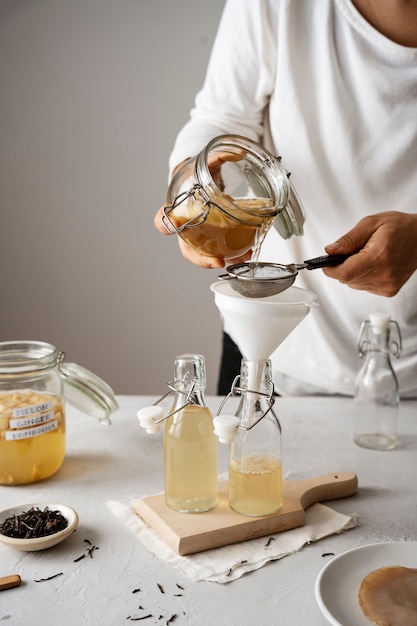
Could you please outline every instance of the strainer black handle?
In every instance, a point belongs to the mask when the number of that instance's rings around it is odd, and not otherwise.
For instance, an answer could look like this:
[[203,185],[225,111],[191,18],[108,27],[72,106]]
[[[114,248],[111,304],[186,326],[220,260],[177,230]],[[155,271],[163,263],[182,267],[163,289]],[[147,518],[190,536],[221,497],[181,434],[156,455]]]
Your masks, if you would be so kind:
[[318,257],[304,261],[303,268],[310,270],[339,265],[352,255],[348,254],[336,254],[334,255],[326,255]]

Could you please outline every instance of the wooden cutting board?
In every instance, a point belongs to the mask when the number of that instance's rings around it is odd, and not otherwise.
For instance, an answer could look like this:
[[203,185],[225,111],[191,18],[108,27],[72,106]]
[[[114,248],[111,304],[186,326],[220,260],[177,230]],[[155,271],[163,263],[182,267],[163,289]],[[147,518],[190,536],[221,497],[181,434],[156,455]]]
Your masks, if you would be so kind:
[[277,513],[269,516],[253,517],[244,516],[233,511],[228,505],[228,486],[226,481],[219,483],[219,502],[215,508],[205,513],[186,514],[174,511],[165,504],[164,494],[155,495],[138,500],[135,504],[136,513],[179,555],[191,554],[303,526],[305,522],[305,510],[313,503],[342,498],[352,495],[356,492],[358,483],[357,477],[354,473],[340,472],[309,479],[289,481],[283,480],[283,508]]

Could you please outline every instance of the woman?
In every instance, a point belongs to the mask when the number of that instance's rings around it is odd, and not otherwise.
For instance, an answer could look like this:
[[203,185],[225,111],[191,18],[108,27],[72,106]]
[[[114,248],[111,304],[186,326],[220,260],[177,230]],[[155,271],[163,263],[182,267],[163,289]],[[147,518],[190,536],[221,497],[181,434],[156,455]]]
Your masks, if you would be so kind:
[[[204,82],[187,124],[178,135],[170,160],[171,172],[185,159],[196,154],[215,136],[227,133],[243,135],[262,143],[271,153],[281,155],[302,203],[306,217],[304,236],[284,242],[272,228],[262,247],[261,260],[296,263],[323,253],[344,253],[353,255],[340,266],[302,273],[296,281],[317,294],[321,308],[314,310],[272,355],[276,389],[284,394],[338,393],[352,395],[358,366],[356,343],[360,324],[371,312],[383,310],[399,323],[403,339],[403,354],[396,367],[402,396],[417,396],[417,12],[416,0],[227,0]],[[208,268],[223,267],[223,260],[203,256],[179,239],[181,254],[193,263]],[[160,209],[155,217],[155,226],[166,235]]]

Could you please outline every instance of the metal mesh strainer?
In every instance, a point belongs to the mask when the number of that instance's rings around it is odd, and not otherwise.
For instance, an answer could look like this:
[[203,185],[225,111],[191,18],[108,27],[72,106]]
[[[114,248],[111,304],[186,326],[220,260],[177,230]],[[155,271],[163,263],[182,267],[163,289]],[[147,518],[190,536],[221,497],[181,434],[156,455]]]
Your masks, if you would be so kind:
[[271,296],[280,293],[291,286],[294,282],[298,274],[298,270],[305,269],[311,270],[331,266],[335,266],[342,263],[351,255],[326,255],[307,260],[300,264],[282,264],[262,262],[247,262],[231,265],[225,268],[227,273],[217,277],[222,280],[229,280],[233,289],[245,297],[254,298],[261,298]]

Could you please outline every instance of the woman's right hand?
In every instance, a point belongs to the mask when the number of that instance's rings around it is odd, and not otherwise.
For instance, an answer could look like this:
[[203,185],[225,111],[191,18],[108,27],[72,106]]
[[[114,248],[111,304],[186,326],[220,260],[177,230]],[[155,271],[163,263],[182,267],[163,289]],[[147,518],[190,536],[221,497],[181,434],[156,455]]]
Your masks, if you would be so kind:
[[[223,268],[225,265],[225,259],[214,257],[204,255],[200,252],[189,245],[178,235],[178,244],[182,255],[185,259],[194,264],[203,268],[214,269]],[[228,161],[237,161],[241,159],[243,155],[219,152],[212,155],[208,163],[211,175],[217,186],[221,190],[223,185],[221,177],[221,168],[224,163]],[[157,212],[154,218],[154,225],[159,232],[164,235],[172,235],[173,233],[168,230],[163,220],[163,211],[165,207],[163,205]],[[243,262],[251,259],[251,249],[243,256],[227,260],[228,264]],[[177,172],[184,162],[183,162],[174,169],[173,176]],[[175,216],[170,218],[175,220]]]
[[[187,260],[192,263],[203,268],[210,269],[214,269],[223,268],[226,264],[224,259],[220,258],[203,255],[184,241],[181,237],[177,235],[178,243],[182,256]],[[172,235],[172,233],[168,231],[162,219],[163,215],[164,205],[157,212],[154,218],[154,225],[159,232],[164,235]],[[233,259],[228,259],[226,263],[230,264],[242,262],[249,260],[251,257],[251,251],[248,251],[244,256]]]
[[[178,244],[182,255],[184,258],[194,264],[204,268],[223,268],[225,264],[223,259],[213,257],[205,256],[185,242],[181,237],[177,235]],[[164,235],[171,235],[174,234],[168,231],[163,221],[163,211],[165,207],[163,205],[157,212],[154,218],[154,225],[159,232]]]

